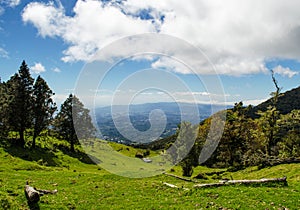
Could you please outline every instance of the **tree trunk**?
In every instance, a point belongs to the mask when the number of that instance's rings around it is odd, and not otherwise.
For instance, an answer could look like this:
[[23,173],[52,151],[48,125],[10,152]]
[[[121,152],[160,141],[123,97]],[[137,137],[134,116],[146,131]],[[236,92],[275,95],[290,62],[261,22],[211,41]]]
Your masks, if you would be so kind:
[[36,136],[36,132],[34,132],[33,137],[33,141],[31,147],[31,148],[35,148],[36,138],[37,134]]
[[40,200],[40,196],[39,192],[32,187],[28,185],[25,185],[25,194],[28,201],[28,202],[32,203],[36,203]]
[[179,187],[175,185],[164,182],[163,184],[169,187],[174,188],[186,190],[190,190],[188,188],[180,187]]
[[70,150],[71,152],[75,152],[73,140],[71,140],[70,143]]
[[25,195],[29,203],[34,204],[32,203],[36,203],[40,200],[40,196],[43,196],[45,194],[56,194],[58,192],[55,188],[55,190],[47,190],[37,189],[28,185],[28,182],[27,182],[24,189],[25,193]]
[[19,132],[20,139],[19,140],[18,144],[22,147],[24,147],[25,144],[24,131],[22,128]]
[[250,180],[220,180],[220,182],[219,183],[215,183],[201,184],[194,185],[194,188],[200,188],[215,187],[227,185],[244,184],[256,184],[273,183],[282,183],[285,185],[287,185],[287,182],[286,177],[282,177],[284,178],[274,178],[268,179]]

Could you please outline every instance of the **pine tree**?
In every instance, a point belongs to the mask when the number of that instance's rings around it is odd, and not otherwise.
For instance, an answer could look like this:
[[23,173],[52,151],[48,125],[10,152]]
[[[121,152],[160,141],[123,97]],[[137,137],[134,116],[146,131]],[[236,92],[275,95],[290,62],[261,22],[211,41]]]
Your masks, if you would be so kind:
[[51,120],[54,112],[56,111],[56,105],[51,97],[54,95],[54,94],[46,82],[42,77],[38,76],[33,87],[33,126],[34,130],[33,137],[32,148],[36,147],[35,146],[36,138],[41,132],[41,131],[49,126]]
[[[55,129],[63,139],[68,141],[70,144],[70,149],[73,153],[75,151],[74,146],[79,143],[79,139],[89,138],[94,136],[95,130],[90,117],[88,109],[84,108],[84,106],[76,96],[70,94],[66,101],[61,105],[61,109],[57,116],[55,120]],[[76,127],[76,132],[75,130]]]
[[11,77],[9,81],[7,82],[11,99],[9,103],[9,111],[8,116],[9,125],[11,129],[18,132],[20,137],[19,142],[20,145],[23,146],[25,145],[24,133],[26,129],[31,127],[32,123],[32,88],[34,80],[31,76],[29,69],[25,61],[23,61],[19,69],[18,73]]

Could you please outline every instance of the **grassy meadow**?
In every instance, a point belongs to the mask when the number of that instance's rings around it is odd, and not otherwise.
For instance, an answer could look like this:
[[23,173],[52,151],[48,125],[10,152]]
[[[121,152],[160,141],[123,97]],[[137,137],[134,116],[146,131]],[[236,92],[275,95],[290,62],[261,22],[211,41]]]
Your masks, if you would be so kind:
[[[44,141],[43,145],[39,144],[35,150],[17,148],[5,146],[0,149],[0,209],[296,209],[300,209],[300,164],[279,165],[274,167],[259,170],[255,167],[236,172],[225,172],[219,175],[207,175],[207,180],[199,179],[193,179],[200,183],[218,182],[218,180],[224,178],[243,179],[276,178],[287,176],[288,180],[288,187],[280,184],[265,186],[266,185],[246,186],[241,185],[235,186],[225,186],[217,188],[196,189],[193,182],[188,182],[163,174],[145,178],[128,178],[112,174],[95,164],[78,148],[77,154],[68,154],[65,143],[57,140],[50,144]],[[36,205],[29,205],[24,194],[24,186],[27,180],[30,185],[39,189],[58,190],[57,194],[50,194],[42,196],[40,202]],[[124,145],[112,144],[113,149],[132,158],[138,152],[145,152]],[[222,171],[226,169],[212,169],[200,166],[194,169],[194,175],[217,171]],[[181,175],[181,168],[176,165],[169,173]],[[167,187],[165,182],[179,186],[179,189]],[[151,151],[150,156],[158,153]]]

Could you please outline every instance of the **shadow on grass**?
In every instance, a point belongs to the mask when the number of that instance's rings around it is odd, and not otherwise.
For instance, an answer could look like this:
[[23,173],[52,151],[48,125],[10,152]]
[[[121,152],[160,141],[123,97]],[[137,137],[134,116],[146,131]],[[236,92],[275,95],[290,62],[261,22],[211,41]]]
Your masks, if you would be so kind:
[[88,155],[82,151],[81,151],[77,149],[76,148],[75,152],[70,151],[70,148],[68,146],[62,144],[56,145],[57,148],[65,154],[69,156],[77,159],[81,162],[87,164],[97,164],[101,163],[101,161],[95,157]]
[[23,147],[17,146],[13,144],[9,145],[8,145],[3,149],[11,155],[15,157],[18,157],[24,160],[31,161],[36,161],[38,164],[48,166],[59,166],[60,164],[60,162],[55,154],[50,150],[46,148],[42,148],[38,146],[37,145],[34,149]]
[[28,206],[30,210],[40,210],[39,204],[37,203],[35,203],[27,202]]
[[36,161],[39,165],[50,166],[61,166],[61,162],[55,153],[56,150],[59,150],[64,153],[64,154],[77,159],[81,162],[87,164],[97,164],[101,162],[100,160],[94,157],[88,155],[81,151],[77,150],[75,152],[71,152],[69,148],[65,145],[61,144],[54,144],[55,149],[53,150],[50,149],[46,147],[39,147],[41,146],[37,144],[35,148],[21,147],[13,143],[10,144],[2,145],[1,145],[4,149],[7,152],[11,155],[15,157],[18,157],[24,160],[31,161]]

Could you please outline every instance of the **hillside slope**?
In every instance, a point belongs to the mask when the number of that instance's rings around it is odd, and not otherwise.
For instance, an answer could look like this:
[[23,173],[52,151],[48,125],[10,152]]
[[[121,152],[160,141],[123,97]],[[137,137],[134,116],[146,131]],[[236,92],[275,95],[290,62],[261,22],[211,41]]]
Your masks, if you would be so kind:
[[[217,182],[214,178],[218,179],[232,177],[235,179],[247,179],[280,177],[287,176],[288,178],[289,186],[234,186],[206,189],[193,189],[193,183],[180,180],[163,174],[158,176],[140,179],[134,179],[126,178],[111,174],[94,164],[87,164],[58,150],[55,151],[53,156],[43,156],[43,151],[36,150],[35,155],[31,157],[27,150],[19,149],[15,148],[14,151],[20,154],[19,157],[13,155],[6,149],[0,148],[0,209],[97,209],[200,209],[204,208],[221,209],[300,209],[300,199],[298,193],[300,190],[300,164],[281,165],[276,167],[259,170],[255,168],[250,168],[243,171],[232,173],[227,172],[217,177],[212,176],[207,180],[197,180],[201,183],[210,182]],[[58,190],[58,193],[54,195],[44,195],[36,206],[29,205],[26,200],[24,193],[24,186],[27,180],[31,185],[41,189]],[[199,167],[195,169],[194,174],[211,172],[217,170],[203,167]],[[21,157],[23,153],[29,154],[26,158],[42,156],[45,159],[38,161],[29,161]],[[176,189],[165,186],[164,182],[171,183],[191,190]],[[47,166],[46,162],[50,162],[50,158],[54,159],[58,166]],[[181,174],[180,167],[175,167],[172,173]]]
[[[285,114],[289,113],[293,110],[298,109],[299,111],[300,107],[300,87],[298,87],[281,94],[280,95],[278,99],[277,106],[276,106],[278,110],[279,110],[281,114]],[[249,111],[249,115],[252,117],[257,117],[256,113],[257,113],[258,110],[262,111],[266,111],[268,106],[270,106],[272,103],[271,97],[270,99],[254,107]]]
[[[37,151],[33,157],[40,155],[46,158],[41,161],[29,161],[22,158],[14,156],[6,151],[6,149],[0,148],[0,209],[200,209],[204,208],[221,209],[299,209],[300,200],[298,194],[300,187],[299,183],[300,179],[299,175],[300,168],[299,164],[282,165],[271,168],[260,170],[253,168],[238,172],[232,173],[227,172],[217,177],[212,176],[207,180],[197,180],[201,183],[212,182],[217,182],[214,178],[218,179],[232,177],[235,179],[247,179],[279,177],[287,176],[288,180],[289,186],[234,186],[206,189],[192,189],[194,183],[190,182],[186,182],[163,174],[158,176],[141,179],[131,179],[118,176],[109,173],[93,164],[89,164],[83,163],[76,158],[71,157],[58,150],[54,153],[55,159],[59,164],[56,166],[44,166],[45,162],[51,161]],[[40,189],[58,190],[58,193],[54,195],[44,195],[39,203],[34,206],[27,203],[23,190],[26,180],[32,185]],[[212,172],[216,170],[203,167],[195,168],[194,176],[200,173]],[[170,183],[180,187],[180,189],[169,188],[163,184],[165,182]],[[175,167],[172,173],[181,174],[180,167]],[[15,152],[26,152],[31,159],[30,153],[22,149],[15,149]],[[181,187],[190,189],[191,190],[185,191]]]

